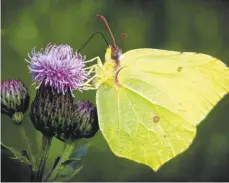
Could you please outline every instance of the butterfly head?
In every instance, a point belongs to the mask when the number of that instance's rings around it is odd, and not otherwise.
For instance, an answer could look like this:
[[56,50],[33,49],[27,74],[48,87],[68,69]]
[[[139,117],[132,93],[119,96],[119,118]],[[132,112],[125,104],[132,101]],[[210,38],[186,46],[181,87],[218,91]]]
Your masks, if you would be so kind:
[[116,60],[118,60],[119,61],[122,55],[122,50],[117,46],[111,46],[111,59]]
[[115,61],[120,61],[120,60],[122,56],[122,51],[118,46],[114,47],[116,46],[109,46],[108,48],[107,46],[105,57],[106,61],[112,60]]

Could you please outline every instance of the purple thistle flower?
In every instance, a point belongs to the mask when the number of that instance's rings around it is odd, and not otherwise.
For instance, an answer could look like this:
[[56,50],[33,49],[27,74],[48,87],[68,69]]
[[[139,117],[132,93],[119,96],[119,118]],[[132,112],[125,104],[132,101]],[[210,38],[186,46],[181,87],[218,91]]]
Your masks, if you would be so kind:
[[32,50],[31,54],[32,55],[28,54],[30,61],[26,60],[30,65],[29,69],[32,74],[32,78],[39,83],[38,87],[36,89],[40,87],[42,83],[51,86],[53,92],[56,91],[58,93],[62,92],[63,94],[70,90],[72,94],[73,90],[81,91],[83,88],[84,80],[88,77],[84,69],[85,64],[84,63],[85,56],[81,56],[78,52],[73,53],[73,49],[67,45],[51,45],[50,43],[42,53],[42,48],[37,54],[34,47]]

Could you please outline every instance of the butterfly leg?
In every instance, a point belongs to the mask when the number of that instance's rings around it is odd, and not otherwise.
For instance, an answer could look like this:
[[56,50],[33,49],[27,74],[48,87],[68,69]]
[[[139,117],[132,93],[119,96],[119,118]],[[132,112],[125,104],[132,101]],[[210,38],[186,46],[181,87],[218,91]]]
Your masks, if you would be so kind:
[[101,60],[100,57],[97,57],[97,65],[102,68],[103,68],[103,65]]
[[88,84],[96,78],[95,74],[94,76],[93,76],[87,80],[84,84],[85,85],[87,85]]
[[[87,71],[87,75],[90,76],[91,73],[96,73],[96,71],[98,68],[103,69],[104,69],[103,66],[101,59],[98,57],[96,57],[92,59],[85,62],[85,63],[92,62],[95,60],[97,60],[97,64],[95,64],[84,69],[85,70]],[[97,90],[97,87],[93,84],[93,80],[96,78],[98,78],[97,74],[95,74],[87,80],[83,85],[83,90]],[[92,82],[92,84],[88,84],[90,83]]]
[[85,63],[93,62],[93,61],[97,60],[97,64],[95,64],[91,66],[85,68],[84,70],[89,70],[88,73],[89,76],[91,73],[95,73],[97,68],[98,67],[103,69],[103,65],[101,60],[100,57],[96,57],[92,59],[84,62]]
[[94,65],[84,68],[84,70],[90,70],[96,66]]
[[83,90],[97,90],[97,88],[91,84],[84,84],[83,86]]
[[82,85],[84,91],[85,90],[96,90],[97,89],[93,84],[89,84],[90,82],[94,82],[93,81],[96,77],[96,75],[95,75],[90,78]]
[[98,56],[96,57],[86,61],[84,61],[84,63],[88,63],[92,62],[96,60],[98,61],[99,59],[101,61],[99,57]]
[[[87,75],[91,75],[89,74],[97,72],[96,71],[97,65],[95,65],[97,64],[93,65],[84,69],[85,71],[86,69],[87,73]],[[88,70],[89,71],[87,71],[87,70]]]
[[83,90],[97,90],[97,88],[90,84],[87,84],[83,86]]
[[97,88],[93,87],[83,87],[83,90],[97,90]]

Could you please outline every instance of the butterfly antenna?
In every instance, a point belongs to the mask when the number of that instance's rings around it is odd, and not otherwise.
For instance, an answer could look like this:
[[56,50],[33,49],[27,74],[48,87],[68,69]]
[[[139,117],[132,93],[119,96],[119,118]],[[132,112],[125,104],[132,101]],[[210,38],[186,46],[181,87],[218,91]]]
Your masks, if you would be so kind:
[[107,28],[110,34],[113,41],[114,47],[116,47],[116,43],[112,32],[107,21],[104,16],[100,15],[97,15],[98,18],[103,21]]
[[102,32],[96,32],[92,34],[84,44],[79,50],[78,48],[78,52],[80,52],[80,50],[82,50],[89,42],[96,34],[98,34],[102,35],[103,38],[107,45],[108,47],[109,45],[109,44],[107,40]]

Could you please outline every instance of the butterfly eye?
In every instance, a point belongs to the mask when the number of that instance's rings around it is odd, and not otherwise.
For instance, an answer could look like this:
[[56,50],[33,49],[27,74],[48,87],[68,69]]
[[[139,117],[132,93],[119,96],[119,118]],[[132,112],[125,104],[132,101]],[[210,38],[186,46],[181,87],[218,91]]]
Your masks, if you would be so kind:
[[113,60],[120,60],[120,58],[122,54],[122,50],[118,47],[117,46],[112,48],[111,57]]

